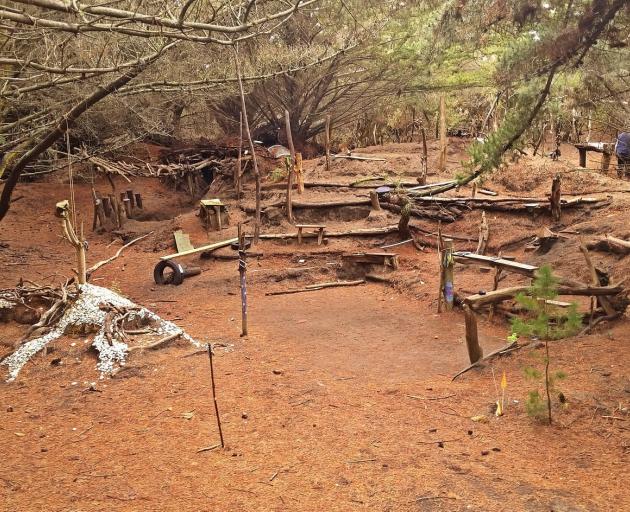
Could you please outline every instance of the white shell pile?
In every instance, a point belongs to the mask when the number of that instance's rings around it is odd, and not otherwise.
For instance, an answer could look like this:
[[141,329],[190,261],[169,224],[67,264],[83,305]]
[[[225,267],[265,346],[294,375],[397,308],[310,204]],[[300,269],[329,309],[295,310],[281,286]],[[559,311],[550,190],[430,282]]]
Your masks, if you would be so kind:
[[99,353],[99,361],[96,368],[103,373],[112,373],[116,364],[124,365],[128,348],[127,344],[114,340],[111,346],[105,336],[104,321],[107,313],[99,308],[100,305],[111,304],[118,307],[130,308],[131,307],[140,308],[129,315],[130,320],[137,318],[150,321],[156,335],[162,337],[181,332],[181,337],[196,345],[200,345],[179,327],[171,322],[162,319],[157,315],[145,308],[140,307],[127,299],[106,288],[88,284],[80,285],[80,292],[77,300],[66,311],[55,327],[45,335],[26,342],[0,364],[8,367],[8,382],[13,381],[17,376],[22,367],[29,361],[31,357],[41,350],[50,342],[64,335],[70,328],[83,325],[96,326],[100,329],[93,339],[92,345]]

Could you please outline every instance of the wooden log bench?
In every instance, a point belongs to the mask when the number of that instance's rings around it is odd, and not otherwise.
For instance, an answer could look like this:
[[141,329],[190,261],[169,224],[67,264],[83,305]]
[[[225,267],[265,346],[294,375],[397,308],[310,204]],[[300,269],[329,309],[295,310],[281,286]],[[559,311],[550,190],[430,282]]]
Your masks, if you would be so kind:
[[579,166],[585,169],[587,161],[587,152],[591,151],[592,152],[602,153],[601,169],[604,173],[608,170],[612,153],[613,153],[614,143],[592,142],[594,143],[580,144],[574,144],[579,153]]
[[317,245],[321,245],[323,241],[325,233],[326,225],[324,224],[296,224],[298,244],[301,245],[303,240],[303,229],[313,229],[318,235]]
[[355,253],[342,255],[342,260],[353,263],[378,265],[386,267],[390,267],[395,270],[398,269],[399,264],[398,255],[399,254],[387,252],[376,252],[372,253]]
[[489,266],[521,274],[531,278],[534,277],[534,273],[539,268],[536,266],[514,261],[505,257],[497,257],[487,256],[465,251],[453,252],[456,261],[467,261]]

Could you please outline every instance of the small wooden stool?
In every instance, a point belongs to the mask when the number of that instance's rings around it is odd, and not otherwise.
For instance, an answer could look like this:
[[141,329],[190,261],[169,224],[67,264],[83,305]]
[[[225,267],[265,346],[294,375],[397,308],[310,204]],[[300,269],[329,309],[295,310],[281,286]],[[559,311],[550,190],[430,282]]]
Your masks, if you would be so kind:
[[200,218],[208,230],[211,225],[213,229],[220,231],[225,226],[229,226],[229,215],[226,204],[225,206],[220,199],[205,199],[200,201]]
[[298,231],[297,233],[298,237],[298,244],[302,244],[302,233],[304,228],[309,229],[314,229],[318,234],[318,238],[317,245],[322,245],[323,239],[325,232],[326,225],[318,225],[300,224],[296,224]]

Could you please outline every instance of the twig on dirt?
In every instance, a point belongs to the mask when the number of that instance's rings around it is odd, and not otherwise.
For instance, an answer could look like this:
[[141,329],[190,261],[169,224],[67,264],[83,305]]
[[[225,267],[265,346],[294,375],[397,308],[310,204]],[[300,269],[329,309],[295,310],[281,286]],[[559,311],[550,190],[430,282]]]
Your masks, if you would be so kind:
[[627,421],[626,420],[627,418],[620,417],[611,415],[605,415],[601,417],[603,418],[615,420]]
[[451,395],[447,395],[439,397],[425,397],[413,395],[405,395],[408,397],[413,399],[424,400],[439,400],[451,398],[457,396],[454,394],[449,394]]
[[250,494],[257,496],[257,493],[254,492],[246,489],[239,488],[226,486],[226,489],[233,490]]
[[450,439],[431,441],[416,441],[420,444],[441,444],[449,442],[453,442],[461,440],[463,438],[459,437],[461,438]]
[[453,381],[459,376],[478,366],[478,365],[496,355],[500,355],[509,352],[522,348],[529,344],[518,345],[516,341],[515,341],[507,345],[490,353],[486,356],[473,363],[465,368],[461,370],[452,377],[451,381]]
[[143,239],[147,237],[153,233],[153,231],[151,232],[136,238],[124,245],[111,257],[105,260],[100,261],[91,267],[87,269],[86,273],[89,278],[93,272],[105,265],[109,263],[119,257],[124,249]]
[[313,399],[307,399],[301,402],[291,404],[289,405],[296,406],[303,405],[313,401]]
[[196,453],[200,453],[213,450],[221,446],[219,445],[221,444],[215,444],[207,447],[203,447],[197,450],[196,449]]
[[440,499],[453,499],[453,500],[457,499],[456,497],[452,496],[422,496],[424,497],[419,497],[415,499],[416,502],[429,500]]
[[347,461],[348,464],[365,463],[370,462],[374,462],[378,460],[375,458],[371,458],[369,459],[365,459],[351,460]]

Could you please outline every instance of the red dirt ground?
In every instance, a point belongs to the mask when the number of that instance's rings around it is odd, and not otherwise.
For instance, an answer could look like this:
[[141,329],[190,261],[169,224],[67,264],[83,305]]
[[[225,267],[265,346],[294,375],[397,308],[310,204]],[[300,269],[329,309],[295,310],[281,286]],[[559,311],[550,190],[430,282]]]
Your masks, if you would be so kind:
[[[232,228],[206,235],[189,200],[150,180],[137,180],[132,187],[143,192],[146,210],[162,221],[127,222],[126,235],[155,232],[96,273],[91,282],[114,289],[181,326],[201,341],[221,344],[216,352],[217,391],[227,449],[198,452],[218,442],[206,352],[181,341],[159,351],[132,354],[123,372],[100,380],[84,338],[64,338],[27,365],[14,383],[0,385],[0,509],[34,511],[201,511],[368,510],[391,511],[630,511],[624,486],[630,445],[628,351],[630,325],[626,319],[599,327],[594,334],[551,343],[552,367],[568,374],[560,386],[568,403],[554,402],[555,425],[548,427],[527,416],[523,401],[536,385],[525,379],[523,368],[542,365],[543,350],[531,346],[451,381],[452,374],[467,365],[462,312],[436,314],[437,266],[434,250],[419,252],[407,245],[394,248],[401,260],[394,287],[376,283],[290,295],[266,296],[266,292],[337,279],[335,272],[341,252],[372,249],[397,240],[396,235],[367,239],[331,238],[328,245],[262,242],[256,249],[264,255],[249,261],[250,335],[241,339],[237,262],[190,258],[204,270],[178,287],[154,285],[151,272],[158,257],[173,251],[172,230],[181,226],[196,245],[232,237],[236,220],[243,219],[227,189],[222,197],[232,205]],[[23,195],[0,226],[0,277],[6,288],[21,278],[58,283],[72,272],[73,250],[59,236],[58,220],[52,215],[54,204],[68,196],[68,184],[50,181],[20,185],[17,195]],[[495,174],[484,186],[509,195],[545,195],[554,172],[563,173],[563,193],[614,193],[610,207],[565,212],[562,226],[589,236],[608,232],[624,238],[630,235],[627,218],[629,183],[594,172],[574,170],[577,155],[563,148],[563,161],[526,158]],[[490,255],[502,250],[534,264],[549,262],[563,275],[589,280],[575,237],[561,240],[544,257],[523,251],[524,246],[541,227],[551,225],[549,217],[490,213]],[[387,163],[334,161],[333,176],[324,176],[321,160],[306,162],[307,178],[348,180],[390,172],[406,178],[416,174],[419,144],[397,144],[360,150],[387,158]],[[456,289],[463,294],[491,288],[493,274],[457,265]],[[480,319],[480,339],[486,353],[504,344],[510,326],[497,316],[492,322]],[[118,236],[90,234],[89,264],[107,258],[122,244]],[[595,252],[592,258],[618,281],[630,274],[630,258]],[[480,213],[474,210],[444,231],[476,239]],[[4,323],[0,327],[0,357],[8,354],[26,327]],[[503,370],[508,380],[506,415],[496,418],[490,411]],[[397,222],[390,213],[378,222],[327,220],[330,230],[379,226]],[[87,225],[91,225],[90,185],[76,186],[77,206]],[[447,174],[430,176],[430,182],[448,178],[457,167],[466,143],[453,139]],[[339,193],[306,190],[304,201],[339,197]],[[291,229],[284,223],[264,229],[282,233]],[[476,241],[455,243],[458,249],[475,248]],[[366,190],[343,194],[365,198]],[[50,366],[53,358],[62,358],[62,366]],[[414,221],[433,230],[436,223]],[[485,414],[487,423],[471,420]],[[502,286],[520,282],[510,277]]]

